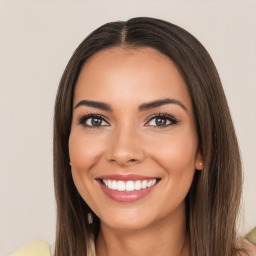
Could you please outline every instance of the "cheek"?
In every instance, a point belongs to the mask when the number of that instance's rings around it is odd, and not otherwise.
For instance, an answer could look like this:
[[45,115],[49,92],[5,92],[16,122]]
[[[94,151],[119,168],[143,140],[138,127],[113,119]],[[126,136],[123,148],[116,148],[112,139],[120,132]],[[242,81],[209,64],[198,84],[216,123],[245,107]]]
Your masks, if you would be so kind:
[[164,173],[164,177],[163,182],[164,188],[162,191],[162,196],[160,200],[158,199],[160,205],[165,205],[167,213],[171,212],[178,208],[179,205],[182,205],[190,189],[193,179],[195,172],[194,158],[196,152],[193,143],[183,142],[176,143],[173,139],[173,143],[167,147],[160,147],[155,157],[155,161],[160,165]]
[[85,136],[81,133],[74,132],[74,133],[71,132],[69,140],[69,154],[72,165],[77,170],[85,172],[89,174],[89,170],[96,164],[101,155],[104,150],[102,143],[95,143],[100,140],[95,139],[94,136]]
[[92,177],[92,170],[94,166],[98,163],[99,159],[104,151],[101,143],[96,143],[95,138],[89,138],[82,133],[76,132],[78,131],[73,132],[71,131],[69,142],[69,152],[70,160],[72,164],[72,175],[74,183],[78,191],[85,201],[90,205],[92,204],[93,200],[93,185],[94,181]]
[[159,148],[157,155],[159,158],[161,163],[168,169],[178,170],[181,171],[186,169],[186,167],[190,167],[194,168],[194,164],[195,154],[196,152],[195,147],[188,142],[183,142],[179,141],[178,143],[175,143],[175,141],[172,141],[171,145]]
[[185,197],[191,185],[193,178],[195,170],[194,165],[194,157],[195,153],[192,147],[186,144],[182,145],[180,144],[175,147],[171,147],[165,150],[159,151],[158,161],[161,165],[161,167],[165,170],[167,178],[166,181],[170,185],[170,189],[175,191],[176,196],[182,195],[180,197]]
[[187,167],[193,170],[195,169],[195,158],[197,150],[198,145],[196,133],[195,133],[190,130],[185,131],[184,130],[174,133],[170,134],[164,134],[158,137],[158,139],[154,141],[151,145],[151,154],[154,159],[163,167],[171,172],[180,171],[178,172],[186,171]]
[[197,150],[198,143],[196,134],[191,129],[185,130],[183,129],[179,131],[171,134],[165,134],[165,136],[159,136],[157,141],[154,141],[151,147],[151,157],[162,169],[166,178],[162,181],[166,183],[166,188],[165,193],[167,195],[171,193],[173,197],[180,201],[184,199],[187,194],[189,190],[194,176],[195,170],[195,158]]

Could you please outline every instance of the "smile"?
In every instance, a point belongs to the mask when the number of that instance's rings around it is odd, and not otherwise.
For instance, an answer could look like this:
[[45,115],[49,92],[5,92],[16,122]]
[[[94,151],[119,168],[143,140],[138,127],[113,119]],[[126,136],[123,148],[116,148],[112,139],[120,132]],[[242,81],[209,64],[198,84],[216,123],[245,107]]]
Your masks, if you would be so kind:
[[139,180],[133,181],[131,180],[127,181],[117,180],[103,179],[102,181],[105,186],[112,190],[123,191],[131,192],[132,191],[137,191],[148,188],[156,184],[157,180],[158,179],[144,180]]
[[106,175],[98,177],[96,179],[101,188],[105,195],[106,195],[113,200],[119,202],[131,202],[139,200],[145,197],[152,192],[161,179],[157,177],[151,177],[139,175],[132,174],[126,175],[120,175],[117,174],[113,175]]

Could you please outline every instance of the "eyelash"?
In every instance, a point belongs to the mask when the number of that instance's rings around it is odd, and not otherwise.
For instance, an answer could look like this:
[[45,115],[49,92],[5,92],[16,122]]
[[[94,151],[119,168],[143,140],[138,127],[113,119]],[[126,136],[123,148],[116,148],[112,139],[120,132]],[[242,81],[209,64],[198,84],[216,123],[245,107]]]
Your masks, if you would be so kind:
[[161,126],[155,126],[155,128],[161,128],[159,129],[163,128],[173,125],[177,124],[178,122],[178,120],[171,115],[166,112],[162,113],[159,113],[154,115],[147,119],[146,124],[153,120],[153,119],[158,118],[165,119],[171,122],[170,124]]
[[[86,122],[87,121],[91,118],[95,118],[105,122],[109,124],[109,123],[104,116],[99,114],[94,114],[90,113],[86,115],[85,115],[80,118],[79,119],[78,124],[90,129],[99,129],[102,127],[107,126],[105,125],[95,126],[87,125]],[[150,118],[147,118],[145,122],[147,124],[151,121],[156,118],[160,118],[165,119],[171,122],[170,124],[161,126],[153,126],[153,127],[162,129],[172,125],[174,125],[178,123],[178,120],[176,119],[171,115],[165,112],[163,113],[159,113],[149,117]]]
[[104,121],[108,123],[109,124],[105,119],[105,117],[99,114],[94,114],[90,113],[90,114],[85,115],[80,118],[79,119],[78,124],[84,126],[85,128],[94,129],[98,129],[102,127],[103,126],[91,126],[86,124],[86,121],[90,119],[91,118],[96,118]]

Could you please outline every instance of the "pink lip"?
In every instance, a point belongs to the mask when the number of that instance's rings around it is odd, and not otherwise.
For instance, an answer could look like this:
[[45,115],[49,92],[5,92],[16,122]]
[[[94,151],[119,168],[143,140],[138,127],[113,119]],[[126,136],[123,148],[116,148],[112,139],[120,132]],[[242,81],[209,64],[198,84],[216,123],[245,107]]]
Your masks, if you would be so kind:
[[109,197],[115,201],[120,202],[133,202],[141,199],[145,197],[151,192],[152,192],[155,187],[158,183],[158,182],[152,186],[144,189],[127,192],[123,191],[112,190],[103,184],[101,180],[104,179],[117,180],[121,180],[125,181],[132,180],[132,181],[137,180],[156,179],[158,178],[153,177],[138,175],[131,174],[127,175],[121,175],[112,174],[108,175],[103,175],[96,178],[103,192]]
[[129,180],[133,181],[138,180],[157,179],[160,177],[147,176],[134,174],[125,174],[127,175],[121,174],[108,174],[100,176],[99,176],[94,179],[103,179],[118,180],[129,181]]

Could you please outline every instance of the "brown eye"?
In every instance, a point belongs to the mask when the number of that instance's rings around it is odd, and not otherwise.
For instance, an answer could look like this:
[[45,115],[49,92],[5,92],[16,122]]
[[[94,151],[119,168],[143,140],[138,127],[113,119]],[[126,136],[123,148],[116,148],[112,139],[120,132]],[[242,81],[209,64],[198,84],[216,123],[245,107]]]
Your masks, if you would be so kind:
[[84,127],[93,128],[98,128],[103,126],[107,126],[109,125],[104,119],[101,115],[97,115],[91,114],[83,117],[79,120],[79,124],[83,125]]
[[95,126],[100,126],[102,123],[102,119],[96,118],[91,118],[87,120],[87,123],[90,119],[90,125]]
[[168,120],[165,118],[156,118],[155,122],[157,126],[163,126],[167,125]]
[[177,124],[177,120],[172,116],[168,114],[161,113],[157,115],[156,115],[150,119],[147,123],[147,126],[154,126],[159,128],[163,128],[174,124]]
[[148,124],[152,126],[166,126],[172,123],[171,122],[171,121],[164,117],[156,117],[152,119],[151,119]]

